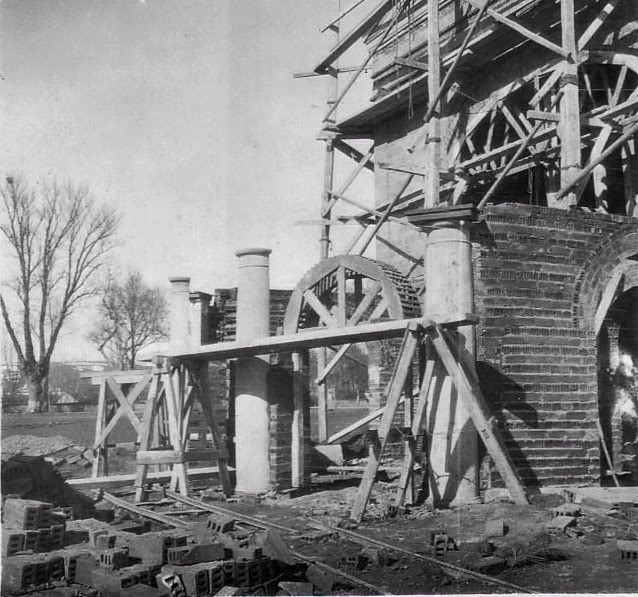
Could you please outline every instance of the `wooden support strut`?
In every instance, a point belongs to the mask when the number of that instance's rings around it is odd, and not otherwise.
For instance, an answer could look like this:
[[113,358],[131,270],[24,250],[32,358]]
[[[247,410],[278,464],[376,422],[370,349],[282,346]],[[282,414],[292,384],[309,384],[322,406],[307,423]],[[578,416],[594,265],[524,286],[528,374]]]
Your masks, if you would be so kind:
[[515,503],[520,504],[527,504],[528,502],[524,489],[516,470],[498,436],[492,428],[492,419],[486,402],[477,382],[466,370],[452,339],[446,334],[440,326],[434,324],[428,331],[431,340],[439,356],[459,394],[466,403],[471,418],[490,455],[494,461]]
[[405,383],[410,371],[412,361],[420,338],[421,328],[417,326],[410,326],[406,330],[400,352],[393,371],[392,378],[389,385],[387,401],[378,430],[378,438],[372,444],[368,461],[351,514],[352,519],[359,522],[362,520],[378,470],[381,457],[386,446],[387,440]]

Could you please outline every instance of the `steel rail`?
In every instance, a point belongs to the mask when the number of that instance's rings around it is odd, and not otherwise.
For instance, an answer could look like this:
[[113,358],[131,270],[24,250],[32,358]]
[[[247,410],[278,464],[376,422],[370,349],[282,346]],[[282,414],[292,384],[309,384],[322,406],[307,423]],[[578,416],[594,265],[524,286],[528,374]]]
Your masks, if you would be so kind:
[[517,592],[530,594],[534,592],[517,585],[467,569],[433,557],[423,555],[396,545],[373,539],[355,532],[336,527],[329,526],[313,521],[312,526],[336,532],[344,536],[369,545],[395,551],[411,557],[439,565],[440,566],[485,582],[493,584],[516,591]]
[[[324,529],[341,534],[346,537],[378,547],[398,552],[411,557],[432,563],[479,580],[518,592],[530,594],[534,592],[514,584],[492,577],[431,557],[391,544],[373,539],[361,534],[336,527],[329,526],[313,521],[310,526]],[[251,524],[265,528],[269,525],[286,532],[296,533],[299,531],[274,523],[269,523],[247,515],[240,515],[229,509],[219,506],[211,506],[189,497],[182,496],[167,489],[165,494],[186,504],[222,514],[234,516]],[[302,555],[299,559],[307,561],[312,559]],[[339,570],[339,574],[345,574]],[[319,561],[314,563],[319,565]],[[296,558],[298,554],[294,554]]]
[[116,497],[108,492],[104,492],[103,497],[105,500],[118,507],[122,508],[146,518],[171,526],[179,528],[187,528],[192,526],[192,525],[183,521],[177,520],[170,517],[130,503]]

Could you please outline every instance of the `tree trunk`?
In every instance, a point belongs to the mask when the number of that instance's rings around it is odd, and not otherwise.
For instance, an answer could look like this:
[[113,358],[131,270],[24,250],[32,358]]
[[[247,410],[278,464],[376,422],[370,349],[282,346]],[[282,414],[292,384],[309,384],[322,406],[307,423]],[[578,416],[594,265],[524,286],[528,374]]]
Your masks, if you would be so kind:
[[45,395],[42,377],[37,373],[25,377],[29,395],[28,398],[28,413],[39,413],[43,412],[45,404]]

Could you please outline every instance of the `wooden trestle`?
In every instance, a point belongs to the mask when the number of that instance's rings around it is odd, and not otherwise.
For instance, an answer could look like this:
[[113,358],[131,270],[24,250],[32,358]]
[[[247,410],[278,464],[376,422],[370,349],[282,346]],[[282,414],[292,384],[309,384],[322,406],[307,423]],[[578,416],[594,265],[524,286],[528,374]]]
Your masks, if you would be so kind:
[[[207,361],[282,352],[298,353],[305,349],[383,339],[403,337],[403,342],[387,392],[386,406],[382,410],[380,425],[352,513],[354,520],[362,520],[388,436],[405,388],[417,347],[425,340],[432,348],[421,384],[418,403],[414,412],[407,452],[395,505],[402,505],[411,475],[414,459],[414,440],[423,425],[426,404],[433,379],[444,374],[449,375],[460,396],[467,404],[473,421],[515,502],[527,503],[524,488],[508,454],[492,423],[493,419],[476,380],[465,365],[457,349],[453,334],[455,327],[476,323],[476,318],[467,314],[445,318],[423,318],[374,323],[342,328],[320,328],[247,342],[231,342],[208,345],[165,355],[167,369],[159,371],[156,377],[163,376],[164,390],[155,391],[179,405],[173,414],[169,413],[169,420],[179,415],[184,419],[196,388],[202,396],[201,379],[206,376],[197,376]],[[147,437],[143,435],[139,463],[147,465],[172,462],[177,473],[172,485],[186,489],[184,437],[171,437],[173,447],[171,451],[150,451]],[[293,471],[303,469],[303,440],[301,427],[293,424]],[[301,384],[295,384],[295,412],[302,409]],[[146,406],[145,429],[152,429],[153,406]],[[140,493],[145,481],[140,467],[136,484]],[[225,454],[216,451],[210,457],[218,458],[220,463],[224,463]],[[183,422],[174,425],[175,431],[184,430]],[[214,429],[214,421],[209,412],[208,422]],[[183,375],[189,375],[190,383],[184,381]]]

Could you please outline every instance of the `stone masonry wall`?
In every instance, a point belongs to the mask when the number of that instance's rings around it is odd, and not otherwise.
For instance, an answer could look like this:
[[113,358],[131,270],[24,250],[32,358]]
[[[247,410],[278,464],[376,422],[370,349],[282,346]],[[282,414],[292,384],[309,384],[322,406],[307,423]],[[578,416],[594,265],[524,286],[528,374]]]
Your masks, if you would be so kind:
[[600,474],[600,458],[596,422],[598,415],[597,342],[592,330],[593,312],[591,306],[597,304],[609,274],[620,258],[633,250],[638,254],[638,222],[631,218],[561,210],[516,204],[487,207],[480,223],[473,228],[475,292],[476,311],[480,319],[477,331],[477,368],[482,388],[496,416],[521,476],[528,485],[568,484],[592,481]]

